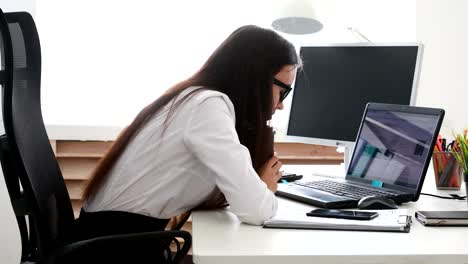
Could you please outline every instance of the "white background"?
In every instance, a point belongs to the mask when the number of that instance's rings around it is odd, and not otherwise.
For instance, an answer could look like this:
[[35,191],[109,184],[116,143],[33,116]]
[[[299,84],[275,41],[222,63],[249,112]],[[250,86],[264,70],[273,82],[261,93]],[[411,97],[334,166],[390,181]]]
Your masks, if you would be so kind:
[[[104,0],[82,0],[78,1],[37,1],[36,20],[42,44],[43,64],[42,75],[44,115],[46,124],[108,126],[126,126],[139,111],[175,83],[187,78],[201,66],[215,48],[235,29],[248,23],[268,27],[279,5],[277,1],[258,0],[218,1],[212,0],[190,1],[152,1],[142,0],[126,1]],[[352,42],[361,41],[346,29],[347,24],[358,28],[373,41],[415,41],[415,1],[341,1],[323,0],[315,2],[316,12],[324,24],[323,32],[303,37],[285,36],[297,45],[318,42]],[[284,115],[275,118],[283,121]]]

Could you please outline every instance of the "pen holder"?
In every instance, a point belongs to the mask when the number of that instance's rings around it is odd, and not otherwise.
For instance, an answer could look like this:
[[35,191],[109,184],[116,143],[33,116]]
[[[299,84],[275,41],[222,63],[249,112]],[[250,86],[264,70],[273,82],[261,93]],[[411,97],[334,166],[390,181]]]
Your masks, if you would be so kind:
[[434,151],[432,157],[433,164],[434,170],[435,180],[437,189],[444,190],[450,189],[455,190],[459,190],[461,186],[461,180],[462,170],[460,165],[458,161],[455,157],[452,152],[438,152]]
[[468,172],[465,171],[463,174],[463,178],[465,183],[465,191],[467,195],[468,198]]

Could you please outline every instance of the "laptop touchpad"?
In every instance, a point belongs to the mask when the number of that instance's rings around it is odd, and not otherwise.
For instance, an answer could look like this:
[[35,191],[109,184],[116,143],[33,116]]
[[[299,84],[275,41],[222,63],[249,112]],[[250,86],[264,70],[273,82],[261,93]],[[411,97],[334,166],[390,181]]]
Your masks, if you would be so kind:
[[311,188],[295,185],[291,184],[289,185],[285,185],[278,188],[279,191],[283,191],[289,193],[294,193],[297,195],[302,196],[307,198],[312,197],[316,200],[327,202],[328,202],[351,200],[348,198],[334,195],[330,193],[324,192]]

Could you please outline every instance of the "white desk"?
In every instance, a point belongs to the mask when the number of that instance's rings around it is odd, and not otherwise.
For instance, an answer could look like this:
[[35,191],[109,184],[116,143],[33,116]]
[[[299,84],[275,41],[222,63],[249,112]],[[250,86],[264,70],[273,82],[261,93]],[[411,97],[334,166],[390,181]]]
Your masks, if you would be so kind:
[[[318,263],[468,263],[468,227],[425,227],[414,219],[412,224],[410,233],[399,233],[348,231],[274,229],[264,229],[258,226],[252,226],[240,223],[236,216],[227,210],[203,211],[194,212],[192,225],[193,237],[193,261],[198,264],[215,263],[267,263],[271,264]],[[417,202],[405,204],[399,208],[407,208],[413,212],[417,210],[467,210],[467,201],[449,200],[425,196],[421,196]],[[428,173],[422,192],[444,195],[451,193],[465,194],[464,188],[460,191],[436,191],[432,167],[429,167]],[[293,206],[305,212],[315,207],[280,198],[279,209],[285,206],[289,207]],[[288,167],[287,171],[295,172]]]

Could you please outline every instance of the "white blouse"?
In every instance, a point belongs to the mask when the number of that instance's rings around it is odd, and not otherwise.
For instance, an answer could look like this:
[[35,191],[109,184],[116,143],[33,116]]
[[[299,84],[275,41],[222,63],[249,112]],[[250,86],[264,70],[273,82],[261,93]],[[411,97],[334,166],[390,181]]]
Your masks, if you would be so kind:
[[[163,219],[178,215],[202,203],[217,186],[225,196],[232,212],[237,215],[242,222],[259,225],[276,213],[277,201],[275,196],[260,179],[253,167],[248,149],[240,143],[235,128],[235,112],[231,100],[223,93],[205,90],[196,94],[176,108],[171,116],[164,134],[163,129],[168,107],[171,103],[149,121],[131,141],[111,171],[99,191],[84,204],[84,210],[90,212],[106,210],[117,210],[131,212]],[[177,97],[179,98],[195,88],[191,88]]]

